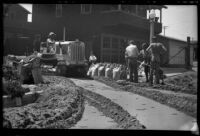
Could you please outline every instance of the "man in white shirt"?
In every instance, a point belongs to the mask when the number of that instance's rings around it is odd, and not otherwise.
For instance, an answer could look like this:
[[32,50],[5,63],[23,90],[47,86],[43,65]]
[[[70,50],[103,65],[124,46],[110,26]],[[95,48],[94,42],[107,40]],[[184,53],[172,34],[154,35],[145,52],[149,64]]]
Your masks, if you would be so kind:
[[137,60],[139,53],[137,46],[135,45],[133,40],[131,40],[130,39],[129,44],[126,49],[125,52],[125,59],[128,65],[130,77],[130,82],[133,82],[133,72],[134,74],[134,82],[137,83],[138,83],[138,69],[137,71],[138,67]]
[[93,51],[91,51],[90,54],[89,61],[90,65],[95,63],[97,59],[95,55],[94,56]]

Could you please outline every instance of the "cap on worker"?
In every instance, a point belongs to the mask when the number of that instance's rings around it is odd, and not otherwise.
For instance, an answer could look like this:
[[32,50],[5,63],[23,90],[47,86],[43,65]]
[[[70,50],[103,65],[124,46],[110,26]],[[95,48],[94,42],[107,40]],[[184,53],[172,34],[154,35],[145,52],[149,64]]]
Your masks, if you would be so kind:
[[54,32],[50,32],[49,35],[49,36],[56,35]]
[[129,39],[128,44],[134,44],[134,40],[130,40]]
[[153,36],[152,39],[156,39],[156,36]]
[[148,47],[148,44],[147,43],[143,43],[142,46],[143,49]]

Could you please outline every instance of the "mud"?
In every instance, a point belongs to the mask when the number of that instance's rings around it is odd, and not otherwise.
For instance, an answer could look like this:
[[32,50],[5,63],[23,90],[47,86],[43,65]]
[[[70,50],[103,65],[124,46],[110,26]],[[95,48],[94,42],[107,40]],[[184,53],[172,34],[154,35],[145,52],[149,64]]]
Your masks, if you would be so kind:
[[129,113],[120,106],[117,104],[113,102],[109,99],[101,95],[90,91],[82,88],[81,90],[86,99],[89,103],[91,105],[95,107],[100,111],[104,113],[104,115],[111,118],[116,122],[117,122],[118,126],[115,128],[122,129],[145,129],[145,126],[140,123],[136,118],[136,117],[131,116]]
[[42,90],[44,91],[41,96],[37,99],[35,103],[29,104],[25,106],[20,107],[8,108],[4,108],[4,112],[3,116],[5,120],[10,122],[12,128],[65,128],[69,128],[75,124],[81,117],[84,110],[84,98],[79,88],[75,86],[75,84],[69,80],[63,77],[49,76],[45,76],[43,80],[47,83],[45,84],[41,84],[35,89],[38,90]]
[[173,85],[178,86],[182,88],[181,92],[192,94],[197,94],[197,72],[191,71],[190,71],[183,73],[183,74],[167,78],[165,81],[167,83],[171,85]]
[[[146,87],[149,86],[145,83],[132,83],[124,81],[119,82],[119,80],[117,84],[117,82],[107,78],[101,77],[94,77],[94,79],[104,83],[112,87],[116,88],[116,90],[119,89],[137,94],[147,97],[159,102],[159,103],[167,105],[185,113],[186,114],[196,118],[197,114],[197,97],[195,96],[187,97],[189,96],[182,95],[178,95],[175,93],[165,93],[161,91],[163,90],[157,91],[152,88],[156,88],[155,86],[151,87]],[[160,88],[157,86],[160,89],[162,89],[162,87]]]

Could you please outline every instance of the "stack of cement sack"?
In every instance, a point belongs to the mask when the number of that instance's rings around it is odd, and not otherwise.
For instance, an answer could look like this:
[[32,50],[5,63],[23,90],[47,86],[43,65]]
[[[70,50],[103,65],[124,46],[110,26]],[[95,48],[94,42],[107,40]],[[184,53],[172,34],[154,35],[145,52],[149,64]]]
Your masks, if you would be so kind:
[[91,65],[87,73],[87,75],[93,77],[98,75],[98,69],[101,65],[102,64],[99,63]]
[[113,69],[115,68],[113,64],[109,64],[105,69],[105,77],[107,78],[111,78],[112,80],[113,74]]
[[100,77],[100,76],[108,78],[115,80],[125,80],[127,77],[127,70],[126,66],[120,64],[112,63],[114,64],[110,63],[98,63],[96,64],[91,66],[88,71],[87,74],[87,75],[92,77],[96,76]]

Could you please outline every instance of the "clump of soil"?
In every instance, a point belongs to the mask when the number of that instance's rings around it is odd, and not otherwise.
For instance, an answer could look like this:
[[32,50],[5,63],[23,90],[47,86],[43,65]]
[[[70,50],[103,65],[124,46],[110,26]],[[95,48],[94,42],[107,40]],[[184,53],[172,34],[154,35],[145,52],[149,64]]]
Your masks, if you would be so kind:
[[104,114],[105,115],[113,119],[114,119],[114,121],[118,123],[118,128],[129,129],[127,128],[136,129],[145,129],[145,126],[141,124],[140,123],[136,118],[132,116],[120,106],[117,104],[113,102],[109,99],[101,95],[90,91],[82,88],[82,91],[85,97],[91,105],[97,108],[98,110],[103,112]]
[[[153,86],[149,86],[149,84],[145,82],[134,83],[128,82],[130,81],[121,80],[115,81],[109,78],[101,77],[94,77],[94,79],[96,79],[100,81],[107,81],[111,83],[111,86],[115,86],[115,83],[116,83],[122,86],[131,85],[133,85],[137,87],[143,87],[159,89],[167,90],[175,92],[180,92],[190,94],[197,94],[197,74],[198,73],[190,71],[192,72],[187,72],[181,75],[176,76],[167,78],[165,79],[165,83],[163,84],[154,84]],[[112,84],[113,82],[114,84]]]
[[122,90],[138,94],[154,100],[166,105],[170,106],[191,116],[196,117],[197,115],[197,100],[196,96],[192,96],[188,97],[183,95],[177,95],[174,93],[164,93],[161,91],[157,91],[152,88],[157,88],[162,89],[161,87],[159,88],[159,85],[151,87],[149,87],[153,89],[145,89],[147,85],[148,84],[142,83],[144,84],[134,83],[129,83],[125,81],[121,82],[117,82],[113,80],[107,78],[101,77],[95,77],[95,80],[97,80],[104,83],[109,86],[116,88],[116,90]]
[[170,77],[165,80],[166,83],[173,85],[178,86],[182,88],[182,92],[183,92],[191,94],[197,94],[197,72],[191,71],[187,72],[186,72],[180,75],[174,76],[175,77]]
[[43,86],[42,83],[37,89],[41,90],[42,89],[44,90],[43,94],[38,98],[36,102],[22,107],[6,108],[4,110],[4,118],[10,122],[12,126],[12,128],[69,128],[74,124],[81,118],[84,108],[83,101],[84,103],[84,98],[78,87],[77,87],[70,81],[65,78],[59,77],[48,76],[44,78],[47,82],[51,82],[48,84]]

